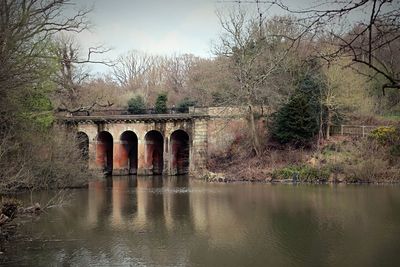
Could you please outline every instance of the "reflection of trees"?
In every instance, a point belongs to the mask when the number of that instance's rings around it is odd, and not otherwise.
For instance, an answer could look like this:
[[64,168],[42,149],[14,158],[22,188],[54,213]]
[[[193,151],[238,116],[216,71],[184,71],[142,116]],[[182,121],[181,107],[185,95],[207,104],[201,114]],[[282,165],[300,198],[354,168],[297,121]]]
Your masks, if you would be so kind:
[[84,262],[110,265],[124,261],[131,263],[139,262],[151,265],[260,266],[375,266],[396,261],[396,250],[399,239],[400,211],[400,198],[399,189],[388,187],[352,187],[260,185],[243,184],[239,185],[211,184],[189,181],[181,177],[140,177],[133,179],[115,178],[111,182],[97,181],[91,184],[88,192],[82,191],[76,195],[75,203],[58,211],[50,211],[48,220],[43,221],[33,232],[41,232],[41,238],[57,238],[77,241],[62,242],[59,248],[45,248],[50,251],[49,262],[63,257],[79,265]]
[[[400,240],[396,237],[387,235],[388,229],[382,226],[383,218],[397,221],[393,225],[400,225],[400,219],[396,220],[391,205],[386,206],[387,196],[382,195],[382,189],[378,188],[372,195],[367,188],[331,188],[327,186],[298,186],[248,185],[230,186],[224,185],[223,189],[214,195],[210,194],[201,195],[191,194],[192,211],[197,234],[206,236],[208,240],[198,240],[196,248],[191,251],[191,258],[193,262],[211,265],[220,262],[221,254],[228,253],[230,259],[224,259],[224,265],[264,265],[269,264],[273,266],[291,265],[320,266],[349,266],[353,265],[374,266],[371,262],[376,262],[376,251],[390,257],[390,247]],[[375,200],[379,200],[375,207],[371,210],[371,197]],[[208,249],[207,260],[204,259],[203,249]],[[394,228],[388,232],[397,232]],[[386,252],[380,247],[387,248]],[[400,195],[398,201],[400,209]],[[389,219],[387,215],[394,216]]]

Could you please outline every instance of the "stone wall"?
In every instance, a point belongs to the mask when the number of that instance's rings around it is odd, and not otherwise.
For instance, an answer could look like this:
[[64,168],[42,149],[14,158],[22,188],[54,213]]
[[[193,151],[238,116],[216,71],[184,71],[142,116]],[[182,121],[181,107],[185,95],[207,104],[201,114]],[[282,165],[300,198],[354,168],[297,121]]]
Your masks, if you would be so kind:
[[210,118],[208,124],[208,152],[209,156],[216,155],[220,155],[226,153],[229,149],[232,143],[245,133],[247,126],[246,119],[242,118]]
[[205,119],[194,120],[193,135],[193,154],[192,159],[194,160],[191,166],[191,173],[201,173],[205,170],[207,166],[208,150],[208,121]]
[[247,125],[246,116],[247,107],[219,107],[197,108],[191,108],[190,111],[195,114],[204,114],[208,116],[207,127],[207,152],[208,156],[226,153],[229,148],[234,141],[246,132]]

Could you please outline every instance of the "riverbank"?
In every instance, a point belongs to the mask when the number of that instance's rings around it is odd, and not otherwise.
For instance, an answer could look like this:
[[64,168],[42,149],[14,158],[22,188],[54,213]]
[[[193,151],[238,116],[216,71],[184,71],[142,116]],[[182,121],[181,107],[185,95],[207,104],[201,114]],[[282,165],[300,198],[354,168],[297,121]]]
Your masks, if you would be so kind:
[[348,184],[361,183],[391,184],[400,182],[400,164],[398,147],[385,144],[382,140],[376,140],[371,138],[363,139],[357,139],[346,137],[335,137],[321,145],[319,149],[310,149],[274,148],[266,149],[259,157],[253,157],[243,152],[244,148],[240,147],[231,148],[231,153],[221,156],[214,156],[210,161],[209,168],[210,172],[204,175],[204,179],[211,182],[251,182],[274,183],[344,183]]
[[20,200],[13,198],[7,198],[2,197],[0,204],[0,256],[4,253],[6,243],[13,240],[17,235],[18,227],[24,222],[20,221],[24,218],[30,218],[38,216],[43,210],[40,204],[36,203],[32,205],[25,207],[22,206],[22,202]]

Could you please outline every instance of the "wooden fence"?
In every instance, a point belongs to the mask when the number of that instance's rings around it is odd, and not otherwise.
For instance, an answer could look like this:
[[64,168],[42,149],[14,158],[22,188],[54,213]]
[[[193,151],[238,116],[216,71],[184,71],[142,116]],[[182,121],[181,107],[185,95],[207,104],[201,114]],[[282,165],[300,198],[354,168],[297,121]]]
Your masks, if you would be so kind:
[[330,133],[331,131],[331,135],[342,135],[358,137],[366,137],[373,130],[381,126],[376,126],[356,125],[341,125],[339,126],[331,126]]

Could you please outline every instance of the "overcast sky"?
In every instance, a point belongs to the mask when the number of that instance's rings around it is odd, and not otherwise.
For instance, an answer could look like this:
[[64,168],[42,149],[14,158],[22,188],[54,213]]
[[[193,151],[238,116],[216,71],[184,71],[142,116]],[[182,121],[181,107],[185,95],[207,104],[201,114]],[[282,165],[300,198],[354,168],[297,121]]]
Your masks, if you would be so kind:
[[91,0],[87,1],[76,0],[76,8],[93,5],[94,9],[89,15],[90,21],[92,25],[91,30],[79,34],[78,39],[83,49],[93,45],[102,44],[113,49],[108,53],[108,57],[113,58],[134,49],[156,54],[174,54],[191,53],[198,56],[207,57],[211,56],[210,49],[211,40],[216,38],[220,29],[218,19],[215,12],[216,8],[219,4],[216,0],[116,0]]
[[[92,25],[91,30],[79,34],[78,41],[84,51],[90,46],[102,44],[113,49],[107,54],[108,58],[112,59],[131,50],[139,50],[159,55],[191,53],[197,56],[206,57],[211,57],[211,42],[216,39],[221,30],[216,13],[216,9],[223,10],[238,4],[228,0],[73,0],[76,4],[71,8],[76,9],[84,7],[94,7],[93,11],[88,15]],[[107,72],[106,68],[97,65],[92,68],[94,72]],[[312,0],[293,0],[285,2],[292,2],[298,5]],[[268,11],[267,16],[276,14],[280,11],[276,9]],[[255,4],[247,5],[255,9]]]

